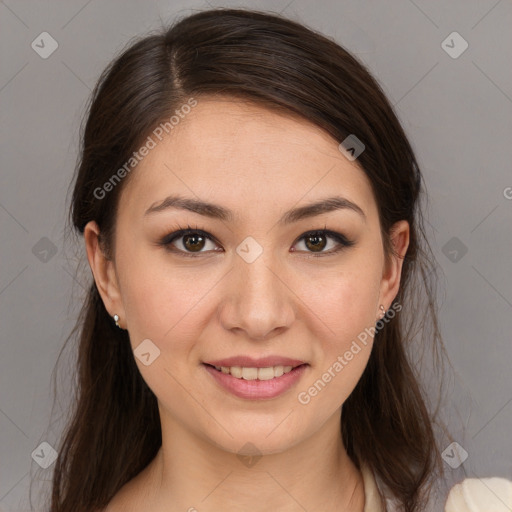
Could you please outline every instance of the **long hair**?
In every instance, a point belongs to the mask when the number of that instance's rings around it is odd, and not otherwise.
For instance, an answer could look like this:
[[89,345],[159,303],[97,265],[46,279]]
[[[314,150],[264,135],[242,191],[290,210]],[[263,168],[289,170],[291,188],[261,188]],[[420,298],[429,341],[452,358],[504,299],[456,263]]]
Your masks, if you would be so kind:
[[[392,305],[396,313],[375,335],[375,342],[364,374],[343,406],[341,435],[348,454],[359,469],[364,462],[406,512],[422,511],[435,475],[443,472],[435,431],[437,409],[432,412],[410,349],[419,332],[422,336],[420,347],[430,347],[435,368],[443,362],[444,348],[437,321],[433,257],[426,237],[420,201],[425,185],[412,148],[383,90],[362,63],[332,40],[296,22],[274,14],[257,11],[223,8],[203,11],[182,18],[171,26],[131,42],[102,74],[92,94],[85,124],[82,128],[80,152],[73,189],[69,221],[79,235],[89,221],[95,220],[101,229],[100,244],[108,258],[112,256],[118,197],[136,168],[103,197],[97,192],[132,156],[151,132],[191,99],[220,95],[247,100],[266,108],[296,116],[323,129],[339,143],[353,133],[366,147],[356,160],[369,179],[376,201],[386,257],[392,256],[391,225],[404,218],[410,225],[410,242],[403,263],[399,292]],[[148,465],[161,446],[161,430],[156,398],[145,383],[135,363],[127,332],[115,327],[92,280],[77,323],[67,342],[76,334],[76,386],[72,410],[60,444],[53,474],[50,512],[88,512],[105,507],[119,489]]]

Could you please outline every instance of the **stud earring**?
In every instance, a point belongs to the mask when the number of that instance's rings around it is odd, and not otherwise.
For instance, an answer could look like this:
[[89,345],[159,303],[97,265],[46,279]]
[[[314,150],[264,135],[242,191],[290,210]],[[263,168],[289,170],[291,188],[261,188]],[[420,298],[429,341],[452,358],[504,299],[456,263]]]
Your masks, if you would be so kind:
[[380,318],[382,319],[386,314],[386,311],[383,305],[381,303],[380,308],[382,313]]
[[115,325],[119,328],[121,328],[118,322],[119,321],[119,317],[116,313],[113,317],[114,321],[115,321]]

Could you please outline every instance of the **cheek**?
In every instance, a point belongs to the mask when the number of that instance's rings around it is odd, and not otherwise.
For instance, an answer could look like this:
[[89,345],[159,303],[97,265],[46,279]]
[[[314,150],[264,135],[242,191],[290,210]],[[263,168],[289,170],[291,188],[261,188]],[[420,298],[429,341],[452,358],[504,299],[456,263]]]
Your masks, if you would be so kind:
[[194,315],[193,310],[199,299],[205,293],[196,287],[195,291],[190,291],[191,286],[187,285],[184,289],[178,281],[169,277],[167,280],[158,279],[152,280],[150,275],[147,279],[143,279],[143,274],[129,279],[123,292],[123,298],[125,305],[127,327],[134,338],[151,338],[163,343],[172,338],[176,338],[176,333],[189,330],[191,326],[190,321]]
[[122,297],[128,330],[134,347],[144,339],[149,338],[162,347],[172,342],[174,347],[176,343],[183,345],[196,338],[201,326],[201,318],[197,313],[202,310],[202,303],[208,300],[208,292],[216,282],[206,268],[186,269],[168,265],[159,252],[152,250],[147,253],[130,251],[120,252],[120,254],[130,254],[130,257],[120,257],[118,261],[120,282],[122,283]]
[[298,396],[299,404],[311,404],[316,411],[333,411],[342,405],[353,391],[365,369],[373,346],[373,328],[375,324],[375,303],[378,297],[378,288],[373,283],[372,276],[355,273],[337,280],[337,285],[330,287],[328,293],[324,293],[318,305],[322,304],[321,317],[330,329],[321,328],[316,339],[320,340],[317,353],[317,364],[313,367],[311,377],[299,391],[303,393]]
[[341,406],[356,386],[368,362],[373,344],[373,332],[377,318],[376,304],[378,300],[380,281],[380,268],[377,261],[364,261],[359,260],[357,264],[351,265],[328,281],[329,285],[323,287],[322,293],[315,294],[315,306],[311,308],[319,312],[319,316],[329,328],[318,333],[321,346],[316,367],[308,385],[313,386],[305,390],[304,401],[316,401],[317,406],[324,407],[328,410]]
[[[133,255],[119,262],[119,274],[122,285],[122,296],[131,346],[134,351],[145,340],[150,340],[159,350],[158,356],[147,366],[136,356],[135,361],[143,378],[156,395],[164,400],[170,409],[183,407],[183,390],[179,383],[187,380],[189,372],[187,361],[193,358],[193,351],[202,330],[206,318],[204,304],[208,297],[208,291],[213,287],[212,277],[203,276],[196,280],[197,272],[186,272],[146,258]],[[150,351],[156,350],[145,342]],[[194,404],[187,404],[192,409]]]
[[342,273],[331,280],[321,293],[316,296],[317,305],[320,315],[331,329],[330,333],[336,340],[335,344],[347,343],[367,327],[374,325],[377,313],[375,309],[378,298],[380,282],[378,272],[371,267],[366,265]]

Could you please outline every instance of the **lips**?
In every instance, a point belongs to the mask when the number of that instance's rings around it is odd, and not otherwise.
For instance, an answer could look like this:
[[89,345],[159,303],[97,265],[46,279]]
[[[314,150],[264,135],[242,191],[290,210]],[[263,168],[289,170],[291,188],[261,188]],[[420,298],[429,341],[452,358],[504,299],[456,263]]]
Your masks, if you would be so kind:
[[[267,367],[245,367],[235,366],[228,367],[220,366],[225,371],[221,371],[207,362],[202,365],[205,370],[222,390],[226,391],[239,398],[253,400],[260,400],[276,398],[297,385],[300,380],[304,376],[310,366],[306,363],[293,367],[289,364],[286,368],[288,369],[287,373],[283,373],[284,367],[280,365],[274,368],[274,376],[270,379],[265,378],[261,381],[259,373],[262,372],[267,373]],[[268,361],[273,359],[264,358],[259,360],[249,359],[249,364],[269,364]],[[229,373],[236,369],[237,373],[249,371],[249,380],[246,380],[243,375],[236,377]],[[238,361],[244,360],[239,358],[232,358],[212,362],[224,364],[233,360]],[[277,361],[290,362],[296,363],[301,361],[281,357]],[[254,372],[258,369],[258,378],[254,378]],[[224,372],[228,369],[228,373]]]
[[282,356],[272,355],[274,356],[268,356],[261,358],[253,358],[249,356],[235,356],[223,359],[205,361],[204,363],[208,365],[220,367],[233,367],[235,366],[251,368],[262,368],[280,366],[292,366],[293,368],[305,364],[303,360],[294,359]]

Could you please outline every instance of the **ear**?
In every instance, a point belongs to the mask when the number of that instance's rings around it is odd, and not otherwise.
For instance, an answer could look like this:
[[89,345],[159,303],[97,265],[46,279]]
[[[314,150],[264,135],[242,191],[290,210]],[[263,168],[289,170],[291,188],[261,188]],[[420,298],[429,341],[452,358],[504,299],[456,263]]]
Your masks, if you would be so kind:
[[84,237],[86,248],[88,261],[97,287],[106,309],[111,317],[115,314],[120,315],[119,324],[122,325],[125,315],[117,278],[114,261],[107,258],[100,246],[99,239],[100,229],[95,221],[91,221],[84,227]]
[[[384,308],[387,310],[398,293],[400,282],[403,261],[409,245],[409,239],[410,231],[409,222],[402,220],[395,223],[392,227],[390,232],[392,244],[397,255],[391,254],[389,258],[390,260],[387,265],[385,263],[381,282],[379,304],[383,304]],[[382,313],[379,309],[377,312],[377,319],[381,318]]]

